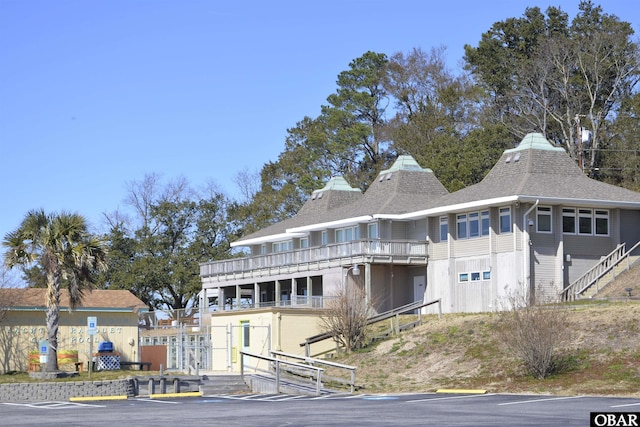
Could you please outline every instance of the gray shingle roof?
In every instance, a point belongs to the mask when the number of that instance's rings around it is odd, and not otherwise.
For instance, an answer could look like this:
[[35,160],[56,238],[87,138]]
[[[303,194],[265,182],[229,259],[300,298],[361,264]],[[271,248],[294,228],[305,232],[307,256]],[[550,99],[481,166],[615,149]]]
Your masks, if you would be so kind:
[[422,209],[442,196],[449,193],[444,186],[440,183],[430,169],[421,168],[411,156],[400,156],[390,169],[380,172],[376,179],[369,187],[362,197],[351,203],[342,205],[339,209],[324,211],[316,217],[317,221],[304,224],[309,225],[316,223],[324,223],[375,214],[401,214]]
[[411,156],[399,156],[390,169],[381,172],[364,194],[348,185],[342,177],[333,178],[323,189],[314,191],[309,199],[294,217],[270,226],[239,239],[236,244],[258,238],[285,233],[288,229],[375,214],[400,214],[423,209],[448,192],[438,180],[430,169],[420,167]]
[[[444,206],[508,196],[524,196],[542,198],[575,199],[590,201],[640,202],[640,193],[635,192],[588,178],[562,148],[555,147],[547,141],[545,146],[538,139],[535,144],[529,144],[530,133],[517,148],[505,151],[500,159],[481,182],[460,190],[442,198],[439,203]],[[543,138],[541,134],[531,134]]]
[[311,196],[295,216],[257,231],[241,238],[237,242],[241,242],[257,238],[285,233],[287,229],[322,222],[334,211],[345,205],[351,205],[362,197],[362,192],[358,189],[351,188],[342,177],[333,177],[324,188],[313,192]]
[[542,134],[533,133],[526,136],[516,148],[505,151],[500,159],[481,182],[449,194],[430,169],[421,168],[411,156],[400,156],[391,168],[381,172],[363,195],[360,191],[352,188],[341,178],[334,178],[323,189],[315,191],[296,216],[242,238],[238,242],[282,234],[291,229],[370,215],[398,215],[424,212],[434,208],[440,209],[467,203],[506,197],[515,197],[566,200],[570,203],[596,204],[601,202],[635,204],[640,208],[640,193],[587,178],[563,148],[552,145]]

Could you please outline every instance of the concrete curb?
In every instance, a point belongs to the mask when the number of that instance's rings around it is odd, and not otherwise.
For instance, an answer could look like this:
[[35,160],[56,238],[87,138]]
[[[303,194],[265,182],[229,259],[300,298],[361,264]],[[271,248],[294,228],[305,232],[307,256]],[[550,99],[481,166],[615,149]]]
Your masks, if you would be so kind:
[[202,392],[197,391],[199,392],[192,392],[174,393],[154,394],[150,394],[149,397],[151,399],[170,398],[181,397],[202,397]]
[[435,391],[437,392],[435,393],[450,394],[486,394],[487,392],[486,390],[476,389],[440,389]]
[[71,397],[68,399],[72,402],[96,401],[105,400],[127,400],[128,397],[125,395],[121,395],[119,396],[101,396],[79,397]]

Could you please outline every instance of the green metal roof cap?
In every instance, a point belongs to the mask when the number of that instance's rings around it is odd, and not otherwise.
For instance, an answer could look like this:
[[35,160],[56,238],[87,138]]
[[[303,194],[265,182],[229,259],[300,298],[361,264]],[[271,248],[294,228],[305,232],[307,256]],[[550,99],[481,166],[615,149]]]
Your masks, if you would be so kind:
[[517,147],[509,150],[505,150],[505,153],[512,153],[531,149],[551,151],[565,151],[562,147],[558,147],[554,145],[546,139],[544,135],[540,133],[530,133],[525,136]]
[[339,176],[337,177],[332,177],[327,183],[324,188],[317,190],[313,191],[312,195],[313,194],[317,193],[331,190],[342,191],[352,191],[361,192],[361,190],[357,189],[351,187],[347,181],[343,177]]
[[388,170],[384,170],[379,173],[379,175],[385,174],[393,172],[402,170],[409,171],[432,172],[432,170],[427,168],[422,168],[415,160],[412,156],[408,155],[403,155],[398,157],[392,166]]

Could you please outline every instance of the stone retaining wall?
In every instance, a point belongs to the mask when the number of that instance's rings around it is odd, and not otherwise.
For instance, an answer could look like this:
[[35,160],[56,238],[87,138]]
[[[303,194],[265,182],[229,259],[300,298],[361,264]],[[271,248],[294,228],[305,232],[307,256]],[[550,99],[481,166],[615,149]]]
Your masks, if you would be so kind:
[[60,401],[67,400],[72,397],[123,396],[133,397],[135,394],[135,383],[133,379],[123,379],[121,380],[98,381],[58,382],[26,383],[0,384],[0,402],[43,401]]

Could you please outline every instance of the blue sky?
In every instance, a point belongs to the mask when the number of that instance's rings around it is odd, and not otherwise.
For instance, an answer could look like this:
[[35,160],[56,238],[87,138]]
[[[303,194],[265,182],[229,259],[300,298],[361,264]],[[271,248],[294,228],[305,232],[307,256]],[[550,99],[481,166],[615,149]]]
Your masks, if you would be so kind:
[[[573,17],[579,1],[505,1],[345,0],[302,1],[108,0],[0,0],[0,238],[17,227],[30,209],[43,208],[48,212],[71,211],[84,215],[97,230],[102,230],[102,213],[125,209],[126,183],[142,179],[147,173],[160,173],[167,180],[184,175],[195,188],[212,180],[231,196],[238,194],[234,179],[240,171],[258,172],[266,162],[275,161],[284,148],[286,131],[306,116],[316,117],[327,96],[336,90],[336,77],[353,60],[369,50],[389,54],[418,47],[425,49],[446,45],[448,62],[453,70],[461,63],[464,43],[476,46],[481,36],[494,22],[522,15],[527,6],[559,5]],[[632,0],[606,0],[604,10],[632,23],[636,33],[640,33],[640,9]]]

